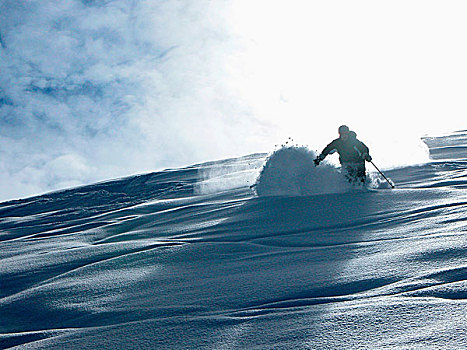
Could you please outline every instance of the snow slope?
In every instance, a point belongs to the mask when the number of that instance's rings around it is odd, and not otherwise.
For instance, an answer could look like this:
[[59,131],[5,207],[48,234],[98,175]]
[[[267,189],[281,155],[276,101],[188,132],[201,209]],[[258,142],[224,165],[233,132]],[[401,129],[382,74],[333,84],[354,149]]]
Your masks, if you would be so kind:
[[[263,179],[262,190],[268,196],[258,196],[250,189],[267,157],[261,154],[137,176],[0,204],[0,348],[45,349],[329,349],[467,349],[467,259],[467,135],[465,131],[425,140],[433,157],[430,163],[384,171],[396,184],[396,189],[351,189],[337,183],[332,188],[302,193],[279,186],[280,196],[267,191],[269,182]],[[276,170],[290,176],[295,153],[285,150],[285,162]],[[320,165],[315,188],[322,177],[332,179],[335,168]]]

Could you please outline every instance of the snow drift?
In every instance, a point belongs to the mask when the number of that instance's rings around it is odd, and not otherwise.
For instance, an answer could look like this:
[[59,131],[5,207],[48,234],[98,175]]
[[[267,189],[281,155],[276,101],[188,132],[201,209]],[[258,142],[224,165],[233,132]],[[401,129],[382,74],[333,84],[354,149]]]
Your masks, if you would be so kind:
[[[460,132],[453,135],[426,139],[435,159],[426,164],[385,170],[397,185],[395,190],[352,191],[295,196],[256,196],[249,186],[267,159],[265,155],[255,155],[127,178],[0,204],[0,348],[43,349],[150,348],[245,349],[283,348],[312,349],[460,349],[467,347],[465,324],[467,289],[467,221],[465,213],[467,208],[467,133]],[[308,160],[312,155],[299,149],[296,160]],[[267,182],[259,181],[258,187],[268,192]],[[237,179],[234,186],[228,186],[230,176]],[[326,180],[330,174],[322,167]]]

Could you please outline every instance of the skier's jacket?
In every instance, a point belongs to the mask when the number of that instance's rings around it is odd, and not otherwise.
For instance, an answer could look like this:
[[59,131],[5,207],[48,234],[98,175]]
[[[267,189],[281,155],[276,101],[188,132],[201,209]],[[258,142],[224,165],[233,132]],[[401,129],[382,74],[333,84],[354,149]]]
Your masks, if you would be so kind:
[[339,159],[341,164],[348,163],[365,163],[364,156],[369,154],[369,149],[364,143],[360,141],[355,137],[350,137],[345,141],[340,138],[334,140],[324,148],[322,152],[321,151],[322,156],[327,156],[327,155],[336,151],[339,153]]

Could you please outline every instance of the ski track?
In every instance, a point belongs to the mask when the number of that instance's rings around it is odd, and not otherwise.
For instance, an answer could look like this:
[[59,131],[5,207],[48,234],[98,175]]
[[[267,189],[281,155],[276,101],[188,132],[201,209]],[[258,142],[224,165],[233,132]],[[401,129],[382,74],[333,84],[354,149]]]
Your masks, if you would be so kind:
[[310,349],[467,349],[466,321],[467,309],[467,192],[467,133],[426,138],[433,160],[428,163],[384,171],[396,184],[396,190],[374,189],[312,195],[257,197],[249,187],[267,156],[260,154],[127,178],[0,204],[0,348],[42,349],[148,348],[265,349],[297,348]]

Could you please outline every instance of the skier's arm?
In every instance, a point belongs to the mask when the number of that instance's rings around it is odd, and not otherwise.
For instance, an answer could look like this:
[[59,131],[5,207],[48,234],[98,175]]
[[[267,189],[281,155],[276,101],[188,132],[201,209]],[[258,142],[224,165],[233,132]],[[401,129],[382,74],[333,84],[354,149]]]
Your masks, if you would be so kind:
[[324,148],[320,155],[318,155],[314,162],[316,166],[330,153],[336,150],[335,144],[336,140],[334,140]]
[[336,140],[334,140],[323,149],[320,156],[323,156],[323,159],[331,152],[336,150]]
[[369,149],[363,142],[359,141],[359,148],[358,146],[362,159],[363,159],[369,162],[373,159],[372,158],[369,154]]

